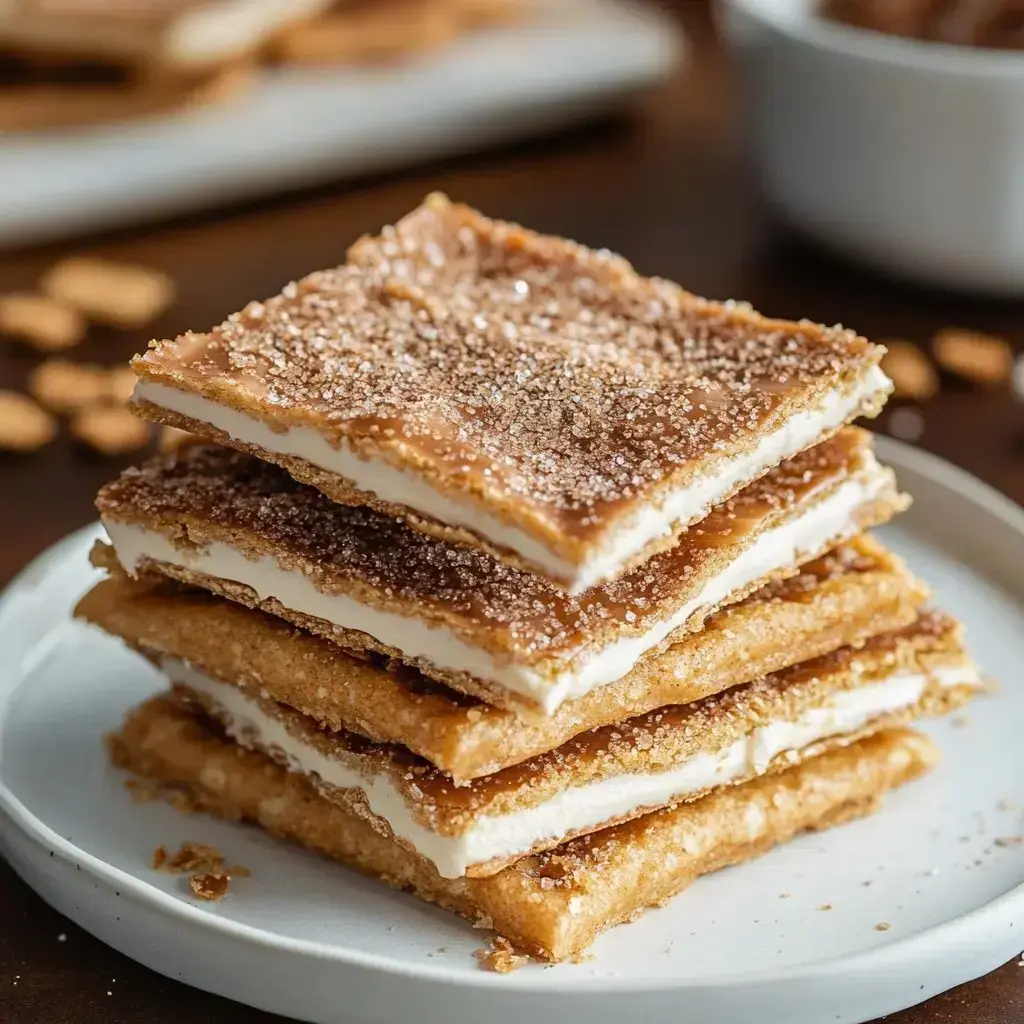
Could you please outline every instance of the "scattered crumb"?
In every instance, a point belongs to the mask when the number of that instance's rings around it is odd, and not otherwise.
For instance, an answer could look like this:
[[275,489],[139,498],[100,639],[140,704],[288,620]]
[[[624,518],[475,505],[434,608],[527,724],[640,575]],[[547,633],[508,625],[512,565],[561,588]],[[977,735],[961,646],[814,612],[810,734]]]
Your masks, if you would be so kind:
[[182,873],[221,871],[224,864],[224,858],[218,849],[208,844],[188,841],[182,843],[175,854],[169,855],[163,846],[158,847],[153,854],[153,867],[169,873]]
[[779,898],[782,899],[789,899],[791,894],[787,892],[781,892],[783,893],[779,893]]
[[873,884],[873,880],[866,880],[861,883],[863,887],[869,887]]
[[22,340],[37,350],[43,352],[61,351],[77,346],[84,338],[88,328],[83,316],[74,308],[47,296],[31,293],[11,293],[0,297],[0,333]]
[[964,713],[955,715],[951,720],[951,723],[954,727],[961,728],[967,727],[970,723],[970,719],[968,715]]
[[912,443],[920,439],[924,432],[924,417],[916,408],[903,407],[894,409],[889,415],[888,420],[889,433],[897,439]]
[[34,369],[28,379],[28,391],[44,406],[54,412],[68,414],[104,402],[107,392],[107,374],[103,367],[92,364],[81,364],[59,359],[49,359]]
[[998,847],[1004,848],[1024,846],[1024,835],[1019,835],[1015,836],[994,838],[994,844]]
[[1006,799],[1001,799],[997,804],[997,810],[1004,812],[1012,811],[1015,810],[1015,805],[1010,801]]
[[153,781],[131,777],[124,781],[124,786],[130,793],[134,802],[141,803],[152,802],[160,796],[160,787]]
[[222,899],[227,895],[230,883],[229,875],[217,869],[216,871],[193,875],[189,879],[189,885],[194,894],[202,900],[211,901],[217,901]]
[[881,343],[887,347],[887,352],[882,361],[882,368],[893,380],[896,397],[919,401],[924,401],[934,396],[939,391],[939,376],[926,354],[911,342],[899,340],[888,340]]
[[57,941],[62,943],[67,941],[67,937],[66,933],[59,933],[57,937]]
[[54,439],[57,433],[57,423],[51,415],[30,398],[16,392],[0,390],[0,449],[18,452],[32,452],[44,446]]
[[833,905],[829,903],[820,905],[818,909],[821,911],[830,911],[833,909]]
[[160,271],[133,264],[121,263],[89,257],[74,257],[59,262],[43,275],[39,285],[47,295],[70,305],[92,320],[124,329],[141,328],[165,311],[174,299],[175,288],[172,280]]
[[484,969],[502,973],[509,973],[523,967],[529,960],[528,956],[515,953],[514,948],[508,940],[500,936],[491,940],[490,946],[474,951],[474,955]]
[[144,447],[149,441],[149,425],[124,408],[98,406],[80,411],[71,421],[70,430],[76,438],[103,455],[117,455]]
[[875,930],[881,932],[885,932],[891,929],[891,923],[883,921],[876,924],[875,926]]
[[240,864],[232,865],[227,868],[227,873],[232,879],[237,878],[244,878],[251,877],[252,873],[250,869]]
[[1005,339],[962,328],[949,327],[937,332],[932,341],[933,354],[940,366],[947,371],[974,383],[987,385],[1000,383],[1010,376],[1013,366],[1013,352]]

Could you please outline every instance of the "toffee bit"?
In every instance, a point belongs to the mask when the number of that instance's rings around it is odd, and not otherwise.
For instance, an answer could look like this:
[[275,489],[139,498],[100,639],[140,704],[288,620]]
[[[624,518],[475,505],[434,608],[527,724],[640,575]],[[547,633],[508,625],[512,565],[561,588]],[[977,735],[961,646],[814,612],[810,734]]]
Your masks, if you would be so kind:
[[175,854],[169,854],[161,845],[154,853],[152,866],[168,873],[186,874],[193,872],[207,872],[221,870],[225,859],[216,847],[198,842],[183,842]]
[[529,960],[528,956],[516,953],[511,943],[506,939],[500,936],[491,940],[489,946],[475,950],[474,955],[484,969],[500,973],[509,973],[523,967]]
[[225,873],[217,871],[190,876],[189,885],[193,893],[199,898],[206,901],[217,901],[222,899],[227,895],[230,884],[230,877]]

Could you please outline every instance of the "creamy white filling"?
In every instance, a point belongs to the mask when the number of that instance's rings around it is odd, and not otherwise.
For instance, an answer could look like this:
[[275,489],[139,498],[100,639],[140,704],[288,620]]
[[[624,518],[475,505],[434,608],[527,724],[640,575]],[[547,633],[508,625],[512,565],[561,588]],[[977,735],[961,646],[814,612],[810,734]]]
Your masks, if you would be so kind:
[[368,605],[347,595],[324,593],[302,572],[285,570],[272,555],[251,559],[232,546],[217,541],[197,550],[178,549],[161,533],[104,516],[103,522],[124,571],[134,575],[144,558],[186,567],[216,578],[244,583],[263,599],[274,598],[288,609],[319,618],[346,629],[366,633],[411,659],[422,659],[444,671],[464,673],[530,698],[550,715],[566,700],[577,698],[628,673],[645,652],[656,646],[700,608],[711,607],[769,573],[789,567],[802,557],[833,545],[856,531],[855,511],[888,484],[889,478],[876,463],[864,477],[845,481],[833,493],[760,536],[719,574],[710,578],[684,606],[643,633],[615,640],[567,665],[550,668],[546,675],[530,667],[501,660],[482,647],[472,646],[447,627]]
[[829,391],[817,407],[792,415],[780,428],[763,438],[751,451],[717,466],[714,472],[690,479],[685,486],[671,490],[618,525],[580,565],[567,560],[536,537],[493,516],[479,506],[441,492],[420,475],[396,467],[381,458],[362,458],[343,440],[337,446],[312,427],[293,427],[279,433],[258,419],[198,395],[143,379],[136,384],[135,397],[218,429],[237,441],[259,447],[270,453],[295,457],[344,478],[382,501],[406,507],[445,524],[465,529],[541,568],[545,574],[564,583],[573,595],[620,573],[624,565],[656,539],[672,532],[675,523],[696,521],[738,487],[763,475],[769,468],[809,446],[850,419],[867,402],[890,385],[887,376],[876,366],[849,392]]
[[165,657],[161,666],[172,681],[180,683],[210,698],[225,715],[227,732],[236,740],[253,739],[260,747],[280,750],[292,771],[317,776],[332,787],[362,790],[372,812],[387,823],[393,833],[434,864],[442,877],[461,877],[470,866],[525,853],[539,843],[550,843],[572,833],[626,816],[643,807],[658,807],[698,792],[765,771],[774,756],[829,738],[856,732],[881,715],[911,706],[919,701],[931,677],[942,685],[977,684],[977,674],[970,665],[945,670],[945,682],[921,673],[895,673],[884,680],[834,694],[825,704],[810,710],[793,722],[769,722],[716,753],[702,753],[662,773],[626,774],[570,788],[537,805],[505,815],[479,816],[461,836],[445,836],[425,828],[417,821],[387,773],[368,775],[295,738],[279,720],[265,713],[257,702],[235,687],[206,676],[180,660]]

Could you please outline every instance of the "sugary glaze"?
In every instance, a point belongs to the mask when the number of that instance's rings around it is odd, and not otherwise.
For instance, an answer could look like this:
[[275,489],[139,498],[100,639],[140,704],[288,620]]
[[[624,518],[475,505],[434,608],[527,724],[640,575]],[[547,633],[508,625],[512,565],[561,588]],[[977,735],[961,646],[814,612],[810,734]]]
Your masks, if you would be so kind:
[[526,858],[490,878],[444,879],[426,862],[376,831],[366,820],[321,797],[305,778],[280,768],[263,755],[242,750],[174,702],[157,697],[133,711],[109,744],[114,763],[150,781],[182,810],[206,811],[230,821],[251,820],[281,838],[291,839],[406,891],[460,913],[479,927],[495,929],[522,950],[551,961],[579,957],[602,930],[632,920],[647,907],[661,904],[702,874],[752,858],[808,829],[824,829],[874,810],[885,792],[925,774],[938,760],[938,751],[927,737],[896,728],[814,758],[783,773],[720,790],[699,801],[654,813],[579,839],[550,852]]
[[[487,218],[435,195],[393,227],[355,243],[342,267],[313,274],[265,302],[254,302],[210,332],[157,343],[132,363],[143,382],[162,384],[210,399],[282,430],[308,426],[366,458],[378,457],[429,480],[438,491],[466,497],[574,560],[644,503],[750,450],[757,440],[832,391],[852,389],[876,367],[883,350],[845,329],[765,319],[741,304],[708,302],[660,279],[642,278],[620,257]],[[877,412],[889,388],[883,383],[848,415]],[[161,416],[155,405],[142,402],[142,413]]]
[[428,623],[447,625],[466,640],[529,666],[564,663],[586,648],[599,648],[613,638],[640,635],[684,605],[708,578],[725,568],[758,534],[861,472],[872,457],[867,433],[850,427],[829,441],[784,463],[716,510],[673,547],[621,579],[572,598],[542,578],[502,564],[482,551],[451,546],[368,509],[334,504],[314,489],[296,483],[282,470],[228,449],[196,446],[151,460],[139,469],[131,469],[101,490],[97,503],[104,521],[134,524],[163,533],[184,551],[216,541],[227,543],[251,557],[272,556],[285,568],[303,573],[323,592],[348,594],[363,603],[392,610]]
[[887,550],[869,538],[863,537],[804,567],[798,575],[769,587],[712,617],[703,628],[637,668],[623,679],[564,705],[550,718],[526,722],[513,712],[494,707],[430,681],[420,673],[379,656],[340,652],[335,644],[291,626],[277,618],[166,580],[131,581],[98,550],[98,561],[112,573],[80,602],[75,614],[121,638],[156,662],[168,656],[188,662],[207,675],[231,682],[252,695],[268,697],[297,709],[331,731],[346,729],[378,742],[402,744],[462,783],[554,749],[580,733],[629,718],[669,704],[685,704],[845,646],[859,644],[875,634],[899,630],[912,623],[927,592]]
[[[963,704],[979,691],[977,672],[963,650],[957,625],[944,616],[929,612],[903,633],[874,638],[860,650],[843,649],[831,655],[685,706],[673,706],[581,735],[556,750],[458,788],[449,777],[402,748],[374,745],[353,734],[323,733],[312,720],[272,701],[250,701],[239,719],[221,701],[232,701],[230,686],[222,698],[190,682],[175,686],[175,694],[223,723],[234,739],[300,771],[288,753],[285,744],[316,753],[345,768],[349,781],[341,789],[328,781],[327,767],[315,783],[329,797],[370,816],[378,828],[438,863],[443,874],[491,875],[522,856],[674,802],[696,799],[723,782],[712,772],[700,787],[650,803],[620,803],[616,812],[597,811],[587,823],[572,828],[563,815],[542,825],[543,836],[527,829],[519,839],[508,837],[507,828],[519,829],[523,812],[550,802],[566,791],[578,801],[587,799],[588,788],[615,777],[661,775],[707,755],[718,759],[739,740],[757,745],[757,730],[777,731],[788,723],[806,722],[815,709],[828,708],[838,692],[859,691],[866,696],[876,684],[915,679],[911,694],[851,718],[852,727],[826,726],[824,733],[768,753],[762,763],[755,759],[724,780],[731,784],[786,766],[819,751],[821,743],[844,742],[924,714],[944,714]],[[443,837],[463,836],[482,825],[489,830],[498,819],[505,819],[499,844],[504,853],[465,861],[445,853],[445,846],[419,834],[418,827]],[[388,778],[390,791],[399,793],[417,825],[408,824],[406,813],[394,806],[389,812],[377,811],[368,791],[378,777]],[[253,714],[283,725],[279,746],[260,737]],[[792,734],[801,737],[805,731],[797,725]]]

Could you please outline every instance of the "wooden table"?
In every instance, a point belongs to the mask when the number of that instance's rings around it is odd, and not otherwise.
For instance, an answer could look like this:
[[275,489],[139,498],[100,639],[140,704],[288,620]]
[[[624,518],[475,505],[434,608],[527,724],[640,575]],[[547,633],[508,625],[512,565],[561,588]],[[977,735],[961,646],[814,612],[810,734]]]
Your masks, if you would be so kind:
[[[181,301],[152,330],[157,337],[209,326],[256,296],[272,295],[286,280],[340,261],[349,242],[414,206],[426,191],[439,188],[497,215],[623,252],[643,271],[662,274],[707,295],[742,297],[771,314],[847,323],[873,338],[904,337],[924,342],[940,325],[959,324],[995,331],[1024,343],[1024,307],[928,293],[892,283],[807,248],[768,221],[740,157],[727,70],[709,32],[703,3],[677,4],[696,47],[688,70],[641,103],[634,118],[381,180],[336,186],[282,201],[96,240],[77,248],[161,267],[180,285]],[[255,1023],[274,1019],[165,979],[103,946],[43,904],[0,860],[0,1020],[46,1024],[160,1024],[190,1020]],[[99,460],[63,439],[30,458],[0,458],[0,584],[56,539],[93,518],[92,497],[99,486],[130,460]],[[1024,501],[1024,409],[1001,390],[983,392],[951,385],[923,409],[924,431],[919,443],[976,474],[1019,501]],[[1024,1019],[1024,969],[1012,963],[991,975],[889,1019],[896,1024],[1020,1024]],[[0,255],[0,290],[28,286],[65,247]],[[147,337],[98,332],[80,357],[114,363],[143,346]],[[0,352],[0,387],[19,387],[34,358],[6,348]]]

